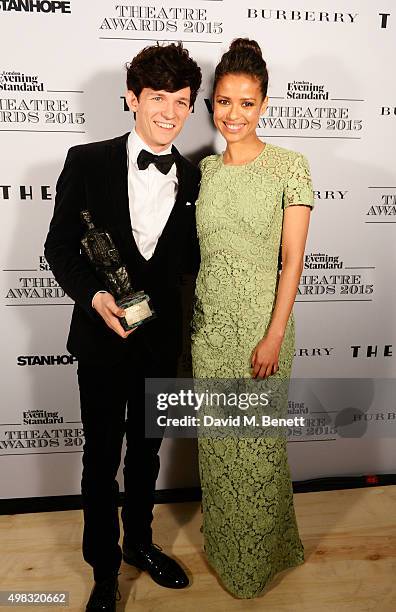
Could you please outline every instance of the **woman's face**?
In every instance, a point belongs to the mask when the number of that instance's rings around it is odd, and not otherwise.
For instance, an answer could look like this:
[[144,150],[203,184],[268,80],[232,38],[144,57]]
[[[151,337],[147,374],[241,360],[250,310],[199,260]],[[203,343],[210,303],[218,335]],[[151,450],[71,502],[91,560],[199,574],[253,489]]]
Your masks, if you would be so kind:
[[243,73],[241,74],[228,74],[222,77],[217,84],[214,94],[214,122],[216,127],[224,137],[228,143],[243,142],[247,143],[256,137],[256,129],[260,115],[264,114],[268,104],[268,100],[267,96],[263,101],[259,82],[257,79]]

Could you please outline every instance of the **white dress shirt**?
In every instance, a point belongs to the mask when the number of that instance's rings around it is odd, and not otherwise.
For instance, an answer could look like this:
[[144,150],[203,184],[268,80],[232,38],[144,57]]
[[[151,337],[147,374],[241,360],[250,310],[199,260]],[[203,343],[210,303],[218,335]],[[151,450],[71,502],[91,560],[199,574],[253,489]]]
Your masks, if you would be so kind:
[[138,248],[143,257],[147,260],[151,258],[174,205],[178,184],[176,172],[176,165],[174,163],[167,175],[162,173],[151,163],[146,170],[139,170],[137,163],[137,158],[141,150],[144,149],[156,155],[165,155],[171,152],[171,146],[160,153],[155,153],[138,135],[134,129],[130,134],[127,141],[128,165],[128,191],[131,222],[133,234]]
[[[175,162],[166,176],[162,173],[151,163],[146,170],[139,170],[137,163],[137,158],[141,150],[145,149],[155,155],[165,155],[171,152],[171,145],[159,154],[154,152],[137,134],[134,129],[127,138],[128,174],[128,189],[129,205],[132,229],[136,244],[143,257],[147,260],[152,256],[175,202],[178,185]],[[97,293],[108,293],[104,290],[96,292],[92,299],[92,307]]]

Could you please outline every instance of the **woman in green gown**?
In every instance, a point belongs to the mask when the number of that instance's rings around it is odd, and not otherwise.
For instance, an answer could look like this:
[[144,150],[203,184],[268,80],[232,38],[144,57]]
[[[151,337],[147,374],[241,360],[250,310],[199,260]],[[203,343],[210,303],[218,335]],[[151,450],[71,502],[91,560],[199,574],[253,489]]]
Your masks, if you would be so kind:
[[[268,102],[267,94],[268,74],[258,43],[246,39],[236,39],[216,68],[213,95],[214,122],[227,144],[224,154],[209,156],[201,161],[202,181],[196,210],[201,252],[201,265],[196,286],[192,341],[193,372],[196,379],[234,379],[289,380],[294,351],[294,322],[292,310],[303,265],[303,257],[313,196],[308,163],[303,155],[262,141],[255,135],[259,116],[265,112]],[[275,574],[304,562],[304,550],[299,537],[295,516],[285,437],[219,437],[201,436],[198,441],[203,513],[203,531],[207,558],[227,589],[238,598],[257,597]],[[277,272],[281,244],[282,274]],[[287,395],[283,414],[287,415]]]

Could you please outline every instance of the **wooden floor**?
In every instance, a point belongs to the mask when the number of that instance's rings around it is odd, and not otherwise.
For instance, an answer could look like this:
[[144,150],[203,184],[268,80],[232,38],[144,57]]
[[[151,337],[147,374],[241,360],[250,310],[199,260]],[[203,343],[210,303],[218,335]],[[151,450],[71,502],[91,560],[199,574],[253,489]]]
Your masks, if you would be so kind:
[[[202,550],[200,504],[190,503],[156,506],[154,527],[155,541],[178,558],[194,581],[189,588],[179,591],[159,587],[146,575],[125,564],[121,565],[120,586],[122,599],[117,606],[117,611],[152,612],[223,612],[240,611],[329,612],[360,611],[396,612],[396,486],[299,494],[295,498],[297,517],[306,553],[306,564],[280,574],[259,598],[251,600],[238,600],[225,591],[207,565]],[[49,513],[0,516],[0,590],[70,591],[70,605],[67,610],[82,611],[91,589],[91,571],[81,558],[80,547],[83,514],[79,511]],[[53,610],[58,608],[43,606],[39,610]],[[17,607],[22,610],[33,609],[26,607]]]

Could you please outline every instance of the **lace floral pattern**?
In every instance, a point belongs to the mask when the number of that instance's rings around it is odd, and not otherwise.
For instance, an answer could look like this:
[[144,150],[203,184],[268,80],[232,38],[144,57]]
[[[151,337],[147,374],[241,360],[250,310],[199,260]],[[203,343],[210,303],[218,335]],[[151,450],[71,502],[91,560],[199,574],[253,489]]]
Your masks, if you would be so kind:
[[[284,208],[290,205],[304,204],[313,207],[313,195],[308,163],[302,155],[267,143],[263,151],[253,162],[240,166],[225,165],[220,155],[210,156],[201,161],[202,178],[200,193],[196,206],[197,223],[201,249],[201,266],[197,280],[192,331],[192,349],[194,376],[198,378],[237,378],[250,377],[250,359],[252,350],[266,332],[274,305],[278,279],[278,261]],[[203,530],[207,557],[226,587],[238,598],[256,597],[277,572],[304,562],[304,554],[296,524],[285,440],[277,438],[239,438],[199,438],[199,456],[203,501]],[[291,314],[280,353],[278,379],[289,379],[294,351],[294,320]]]

